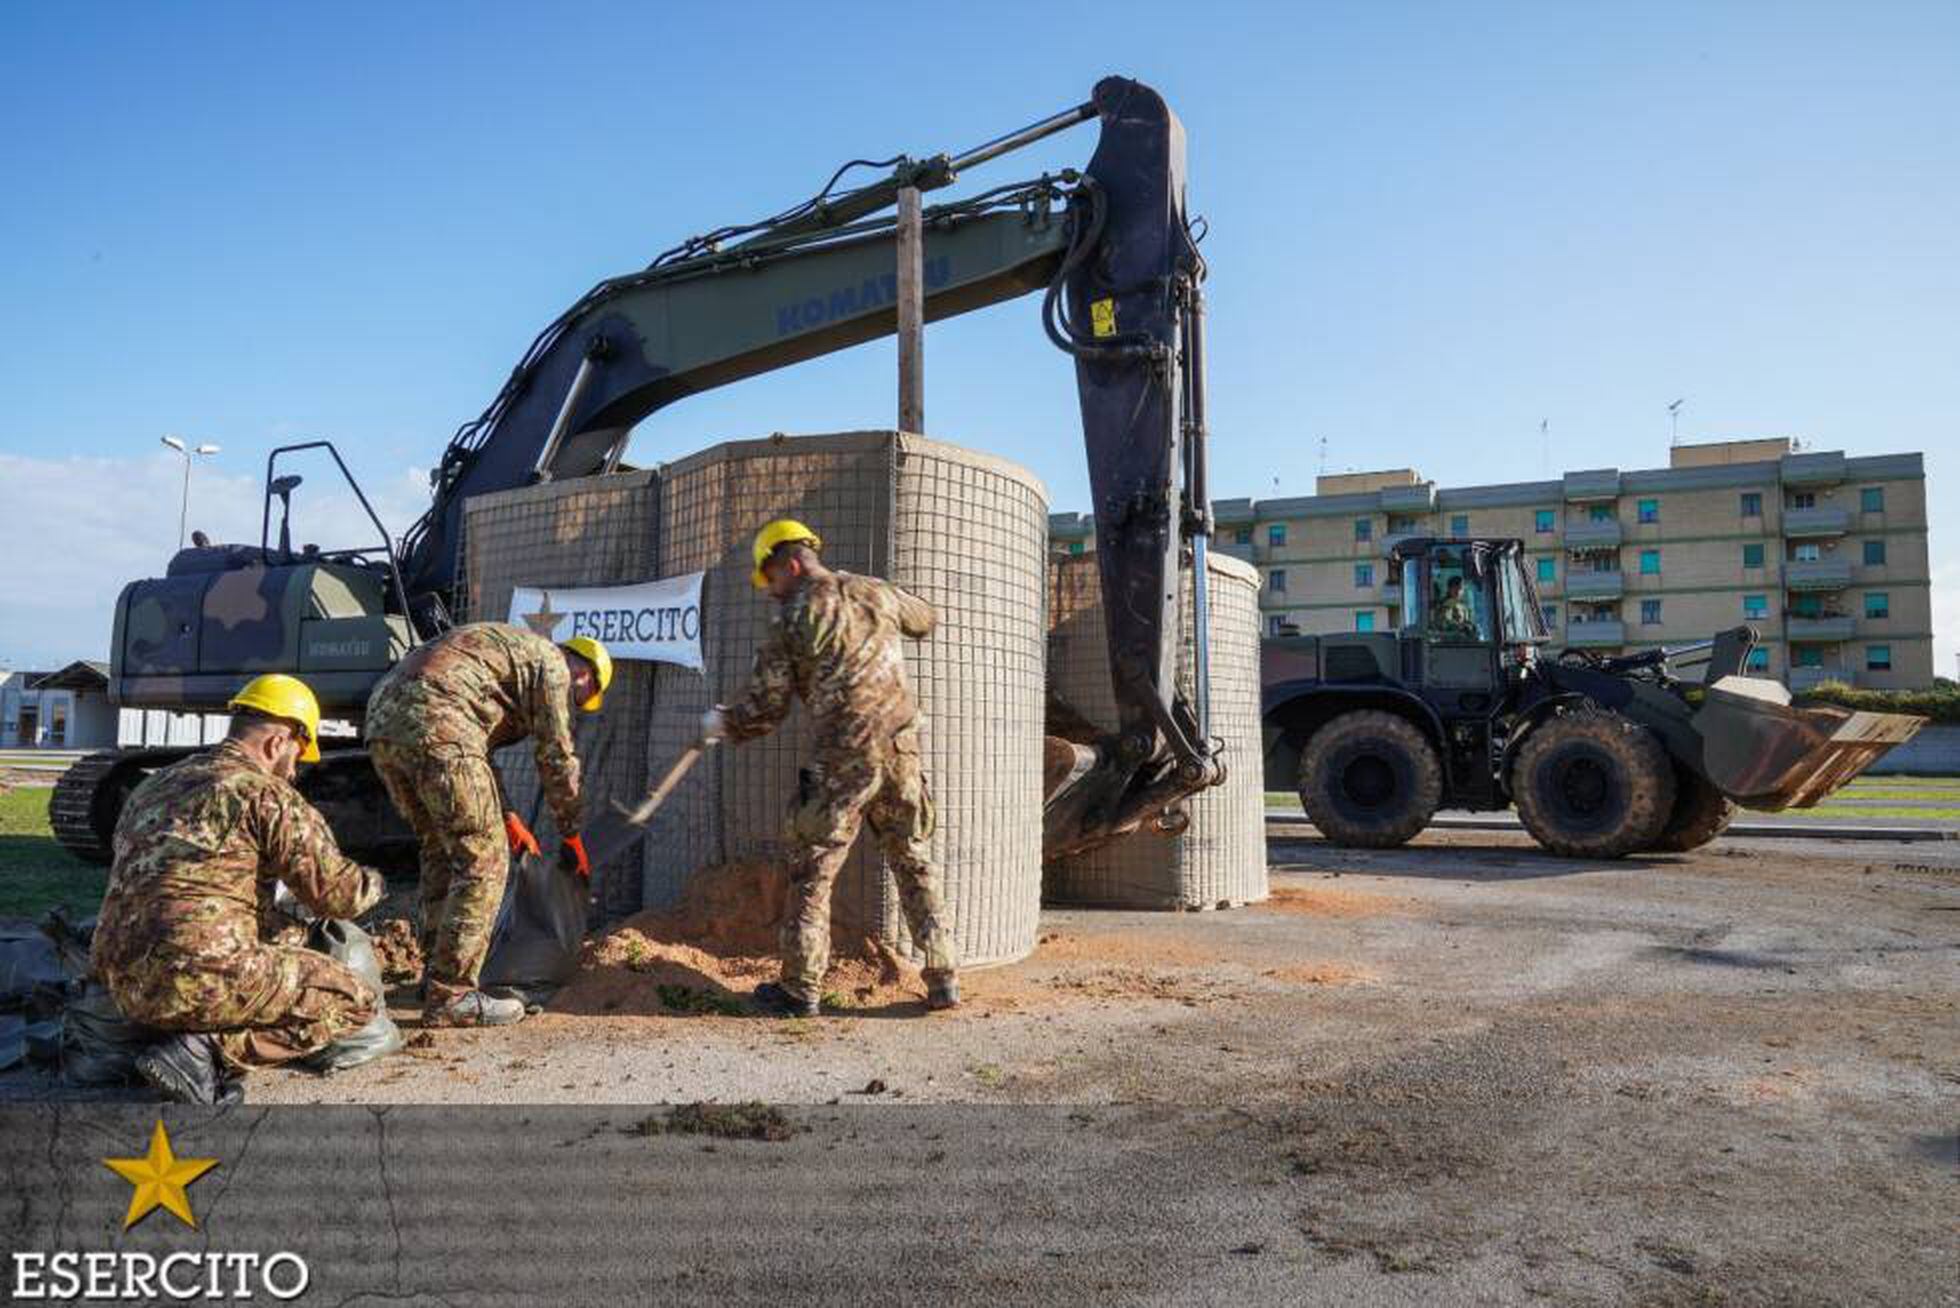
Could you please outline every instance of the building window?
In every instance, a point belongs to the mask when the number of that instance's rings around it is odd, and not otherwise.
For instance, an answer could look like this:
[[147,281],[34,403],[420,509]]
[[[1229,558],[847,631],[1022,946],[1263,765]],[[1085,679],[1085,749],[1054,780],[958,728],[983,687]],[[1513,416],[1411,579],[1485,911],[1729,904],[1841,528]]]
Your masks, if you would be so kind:
[[1889,619],[1889,592],[1866,592],[1864,596],[1864,616],[1868,619]]
[[1536,577],[1538,582],[1548,584],[1556,581],[1556,561],[1552,558],[1541,558],[1536,561]]
[[1751,672],[1767,672],[1769,668],[1769,654],[1767,649],[1762,647],[1755,647],[1750,650],[1745,663],[1745,670]]
[[1641,601],[1640,614],[1640,620],[1643,625],[1660,625],[1662,621],[1662,601],[1658,599],[1647,599]]
[[1865,566],[1883,566],[1886,562],[1886,547],[1884,539],[1868,540],[1863,542],[1863,562]]
[[1760,518],[1762,514],[1762,496],[1760,492],[1745,492],[1740,494],[1740,516],[1744,518]]
[[1415,531],[1417,525],[1414,518],[1404,515],[1390,515],[1387,524],[1388,534],[1409,534]]
[[1792,510],[1809,510],[1816,508],[1816,497],[1814,492],[1794,492],[1789,497],[1788,508]]
[[1637,519],[1639,523],[1646,524],[1658,523],[1659,519],[1658,499],[1642,499],[1637,502]]
[[1553,532],[1556,520],[1555,511],[1546,509],[1539,509],[1534,512],[1534,529],[1537,534],[1549,534]]
[[1791,616],[1802,618],[1817,618],[1823,616],[1822,599],[1815,594],[1800,594],[1792,598],[1786,607]]
[[1373,632],[1375,628],[1375,615],[1372,610],[1361,610],[1354,613],[1354,630],[1359,633]]
[[1072,555],[1082,555],[1085,551],[1085,542],[1078,540],[1070,542],[1069,547],[1069,553]]
[[1661,551],[1657,549],[1642,549],[1639,555],[1639,570],[1641,575],[1659,575],[1661,571]]
[[1762,543],[1744,544],[1742,552],[1742,564],[1745,569],[1759,569],[1765,566],[1765,547]]
[[1372,539],[1372,519],[1365,517],[1354,519],[1353,528],[1354,540],[1358,542],[1365,542]]
[[1240,526],[1234,532],[1234,542],[1239,545],[1251,545],[1253,530],[1251,526]]
[[1287,578],[1285,569],[1274,569],[1269,572],[1268,577],[1269,589],[1274,593],[1285,593],[1287,589]]
[[1866,670],[1871,671],[1890,671],[1892,667],[1890,644],[1879,644],[1866,646]]
[[1361,563],[1354,566],[1354,584],[1356,588],[1363,589],[1371,588],[1374,584],[1372,563]]
[[1798,543],[1793,547],[1792,556],[1793,561],[1812,563],[1821,561],[1821,548],[1819,544],[1812,542]]
[[1557,626],[1557,607],[1553,605],[1542,605],[1541,612],[1543,622],[1548,631],[1555,631]]
[[1589,509],[1589,521],[1596,523],[1602,523],[1611,522],[1615,520],[1614,506],[1607,504],[1592,504]]
[[1823,664],[1823,651],[1821,646],[1813,645],[1793,645],[1790,652],[1791,667],[1796,668],[1821,668]]
[[1882,487],[1867,487],[1860,490],[1861,512],[1868,513],[1882,513],[1884,509],[1884,493]]
[[1286,619],[1284,615],[1278,614],[1269,615],[1268,628],[1269,635],[1280,636],[1285,634]]
[[1282,523],[1275,523],[1268,526],[1268,543],[1270,547],[1281,547],[1285,545],[1287,537],[1286,525]]
[[1747,595],[1743,596],[1743,616],[1747,619],[1767,619],[1768,615],[1767,596],[1761,594]]
[[1456,538],[1467,538],[1470,532],[1468,515],[1453,515],[1450,519],[1450,534]]

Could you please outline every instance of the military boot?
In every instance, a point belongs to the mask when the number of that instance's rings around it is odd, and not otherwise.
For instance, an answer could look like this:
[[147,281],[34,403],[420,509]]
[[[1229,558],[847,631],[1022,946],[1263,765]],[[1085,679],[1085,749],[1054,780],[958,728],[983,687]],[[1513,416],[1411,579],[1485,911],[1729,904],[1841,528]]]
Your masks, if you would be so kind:
[[960,1007],[961,1001],[957,977],[948,976],[929,978],[927,984],[926,1005],[928,1009],[938,1011]]
[[512,1024],[522,1020],[526,1014],[525,1006],[520,1000],[496,997],[479,990],[470,990],[445,1001],[431,1000],[423,1010],[423,1027],[474,1027]]
[[143,1050],[133,1059],[136,1070],[143,1080],[167,1099],[174,1102],[210,1106],[218,1105],[223,1099],[226,1083],[220,1064],[215,1040],[207,1033],[183,1033],[160,1041]]
[[820,1012],[820,999],[815,996],[805,998],[792,993],[777,983],[763,983],[756,986],[752,994],[753,1002],[766,1014],[784,1017],[803,1018],[818,1016]]

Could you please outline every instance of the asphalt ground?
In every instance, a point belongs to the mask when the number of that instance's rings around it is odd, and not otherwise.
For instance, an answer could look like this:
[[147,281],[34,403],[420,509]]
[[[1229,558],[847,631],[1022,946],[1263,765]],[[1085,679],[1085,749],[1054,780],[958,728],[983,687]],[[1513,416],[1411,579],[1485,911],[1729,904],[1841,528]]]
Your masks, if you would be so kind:
[[[283,1166],[348,1155],[344,1249],[380,1248],[384,1264],[342,1259],[331,1277],[374,1294],[517,1298],[548,1287],[561,1302],[696,1301],[1097,1302],[1959,1304],[1960,845],[1725,840],[1698,854],[1596,863],[1547,857],[1506,832],[1433,832],[1397,852],[1338,851],[1313,838],[1273,842],[1273,899],[1252,908],[1196,915],[1050,910],[1031,960],[970,975],[965,1010],[929,1017],[915,1001],[795,1023],[630,1005],[602,1013],[549,1013],[504,1031],[436,1032],[419,1051],[325,1080],[294,1072],[257,1075],[235,1124],[261,1120]],[[68,1103],[59,1136],[46,1106],[13,1108],[3,1120],[12,1166],[129,1136],[153,1109]],[[783,1105],[788,1138],[772,1142],[637,1134],[656,1104],[756,1101]],[[20,1171],[7,1190],[45,1218],[44,1180]],[[46,1104],[60,1089],[16,1075],[0,1094]],[[396,1211],[384,1222],[371,1211],[382,1172]],[[281,1211],[273,1192],[231,1216]]]

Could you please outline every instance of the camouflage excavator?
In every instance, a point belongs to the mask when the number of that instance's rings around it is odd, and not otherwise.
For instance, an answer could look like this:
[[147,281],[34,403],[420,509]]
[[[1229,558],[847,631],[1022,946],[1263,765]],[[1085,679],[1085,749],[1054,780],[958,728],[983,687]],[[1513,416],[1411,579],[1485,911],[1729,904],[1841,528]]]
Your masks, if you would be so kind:
[[[1089,100],[960,154],[886,160],[890,176],[855,189],[837,189],[849,163],[812,199],[763,221],[727,227],[685,241],[644,268],[596,285],[539,334],[492,404],[457,432],[432,475],[433,503],[395,547],[356,486],[377,542],[355,549],[292,548],[289,524],[297,476],[280,474],[281,458],[317,447],[351,475],[327,442],[280,448],[269,457],[261,537],[256,545],[202,545],[178,552],[162,577],[127,585],[116,606],[110,695],[123,706],[216,713],[249,676],[278,670],[305,677],[330,717],[358,721],[371,686],[409,649],[450,625],[465,499],[538,481],[615,473],[636,423],[676,399],[890,334],[896,329],[897,205],[902,192],[945,188],[963,172],[1080,123],[1099,122],[1098,146],[1087,164],[923,209],[923,316],[935,320],[1039,291],[1044,332],[1074,362],[1095,504],[1119,729],[1088,744],[1064,744],[1072,766],[1047,803],[1044,839],[1050,853],[1091,847],[1143,826],[1176,830],[1184,798],[1223,779],[1202,674],[1191,698],[1176,689],[1178,569],[1203,571],[1211,524],[1206,487],[1203,264],[1185,207],[1184,129],[1156,91],[1124,77],[1099,81]],[[56,835],[77,855],[104,862],[121,804],[144,775],[190,751],[142,748],[89,755],[63,776],[51,806]],[[354,737],[344,737],[302,780],[348,849],[373,857],[407,838]],[[283,507],[278,545],[269,540],[274,499]],[[1195,616],[1197,649],[1207,649],[1203,607]]]
[[[1518,539],[1400,539],[1389,552],[1392,586],[1400,585],[1399,631],[1273,638],[1263,647],[1266,786],[1297,790],[1308,817],[1328,840],[1346,846],[1392,847],[1421,832],[1440,807],[1495,811],[1515,805],[1524,826],[1545,849],[1570,856],[1599,857],[1693,849],[1719,836],[1740,807],[1764,810],[1814,806],[1924,724],[1922,717],[1794,706],[1780,683],[1742,675],[1758,633],[1745,625],[1695,644],[1606,658],[1570,648],[1554,661],[1541,652],[1550,639]],[[1677,678],[1674,670],[1698,660],[1707,664],[1700,684]]]

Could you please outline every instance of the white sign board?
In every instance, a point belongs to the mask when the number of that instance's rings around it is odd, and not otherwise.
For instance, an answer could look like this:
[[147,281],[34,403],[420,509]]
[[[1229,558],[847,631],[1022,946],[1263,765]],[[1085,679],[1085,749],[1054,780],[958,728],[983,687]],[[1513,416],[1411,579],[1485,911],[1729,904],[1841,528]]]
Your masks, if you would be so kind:
[[520,587],[514,589],[507,620],[560,643],[575,636],[589,636],[601,642],[615,660],[658,661],[698,670],[703,668],[701,641],[701,592],[704,574],[700,572],[628,586],[575,589]]

